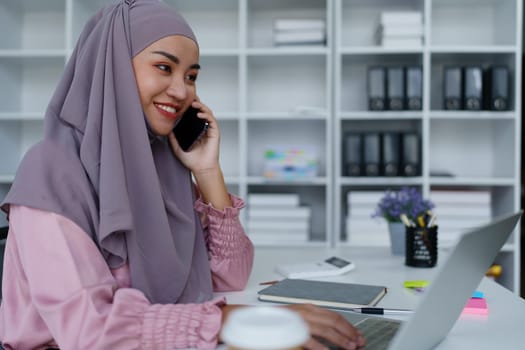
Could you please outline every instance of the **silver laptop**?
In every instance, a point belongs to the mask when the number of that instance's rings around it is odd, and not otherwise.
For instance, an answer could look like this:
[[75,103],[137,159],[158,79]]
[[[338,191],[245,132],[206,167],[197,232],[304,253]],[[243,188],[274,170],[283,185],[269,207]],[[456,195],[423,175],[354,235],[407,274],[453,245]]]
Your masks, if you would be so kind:
[[[497,219],[487,225],[467,231],[460,237],[443,264],[439,265],[438,270],[430,286],[426,289],[422,299],[408,321],[404,322],[360,314],[345,312],[340,313],[364,333],[367,340],[366,349],[413,350],[432,349],[446,336],[457,320],[469,298],[478,286],[487,270],[493,262],[498,253],[513,231],[523,211],[520,212]],[[454,285],[454,293],[450,293],[450,285]],[[432,323],[432,327],[427,326]]]

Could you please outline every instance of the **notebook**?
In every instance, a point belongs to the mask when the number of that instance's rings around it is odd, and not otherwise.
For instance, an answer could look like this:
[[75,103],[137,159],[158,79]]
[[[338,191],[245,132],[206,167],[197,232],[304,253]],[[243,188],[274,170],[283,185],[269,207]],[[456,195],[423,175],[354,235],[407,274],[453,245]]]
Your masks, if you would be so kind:
[[[521,216],[523,211],[497,219],[487,225],[472,229],[462,234],[444,262],[438,266],[435,277],[430,285],[425,291],[422,299],[408,321],[402,322],[380,318],[368,315],[345,312],[339,312],[358,328],[363,330],[367,343],[366,349],[411,350],[431,349],[443,340],[453,326],[487,270],[493,262],[498,253],[509,237]],[[384,327],[390,330],[378,331],[379,327]],[[384,339],[380,339],[382,335],[387,335]]]
[[359,307],[376,305],[381,298],[385,295],[387,291],[386,287],[373,285],[350,283],[343,283],[297,279],[285,279],[258,292],[258,296],[259,300],[264,301],[287,303],[309,303],[325,307],[344,309],[349,309]]

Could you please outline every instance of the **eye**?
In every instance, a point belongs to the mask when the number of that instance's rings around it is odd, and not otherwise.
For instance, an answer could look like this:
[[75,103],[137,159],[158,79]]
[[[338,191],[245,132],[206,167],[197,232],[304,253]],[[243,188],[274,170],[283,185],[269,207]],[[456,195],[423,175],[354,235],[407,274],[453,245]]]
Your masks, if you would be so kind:
[[195,82],[197,79],[197,74],[189,74],[187,75],[186,76],[186,80],[193,82]]
[[170,66],[165,64],[158,64],[154,66],[156,67],[160,70],[167,73],[171,73],[172,70]]

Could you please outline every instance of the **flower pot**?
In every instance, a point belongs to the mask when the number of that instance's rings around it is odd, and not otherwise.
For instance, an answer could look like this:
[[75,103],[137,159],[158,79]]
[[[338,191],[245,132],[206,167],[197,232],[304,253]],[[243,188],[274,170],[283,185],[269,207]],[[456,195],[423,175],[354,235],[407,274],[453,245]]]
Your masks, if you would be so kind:
[[405,224],[398,222],[388,222],[390,240],[391,244],[391,253],[394,255],[405,256],[406,237],[406,233]]

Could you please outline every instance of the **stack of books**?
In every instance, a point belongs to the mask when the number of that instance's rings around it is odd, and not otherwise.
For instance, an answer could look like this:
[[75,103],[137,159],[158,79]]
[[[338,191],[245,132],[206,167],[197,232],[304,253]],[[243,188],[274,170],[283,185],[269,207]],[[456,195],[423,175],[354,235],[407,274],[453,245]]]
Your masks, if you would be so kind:
[[274,22],[273,41],[275,46],[292,45],[315,45],[322,46],[326,44],[326,25],[324,20],[320,19],[276,19]]
[[349,191],[347,194],[347,205],[348,209],[346,219],[346,232],[347,240],[353,245],[384,246],[389,244],[388,224],[386,220],[382,218],[371,218],[380,200],[385,195],[384,191]]
[[376,33],[376,40],[378,44],[387,47],[406,47],[410,48],[415,47],[421,47],[423,40],[423,22],[422,13],[419,11],[394,11],[390,12],[381,12],[380,17],[380,21]]
[[254,244],[297,243],[303,243],[308,241],[310,229],[311,213],[311,208],[307,206],[301,206],[299,195],[295,193],[252,193],[247,196],[248,215],[247,230],[249,236]]
[[458,235],[466,230],[483,225],[491,221],[492,216],[491,209],[491,194],[489,190],[461,190],[432,190],[430,193],[430,200],[436,205],[432,212],[437,216],[438,234],[440,243],[450,243],[457,239]]

